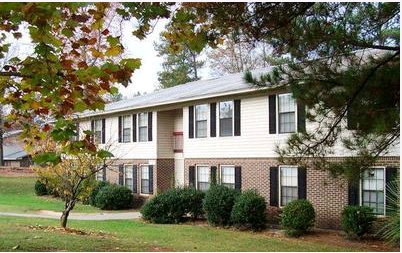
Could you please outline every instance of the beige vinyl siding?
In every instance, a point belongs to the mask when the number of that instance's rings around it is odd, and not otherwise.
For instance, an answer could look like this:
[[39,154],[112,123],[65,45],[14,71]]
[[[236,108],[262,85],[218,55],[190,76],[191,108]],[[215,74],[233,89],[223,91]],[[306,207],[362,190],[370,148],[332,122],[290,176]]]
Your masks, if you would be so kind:
[[174,157],[173,146],[173,140],[174,122],[175,112],[173,111],[160,111],[162,112],[158,112],[157,129],[157,154],[158,158],[172,158]]

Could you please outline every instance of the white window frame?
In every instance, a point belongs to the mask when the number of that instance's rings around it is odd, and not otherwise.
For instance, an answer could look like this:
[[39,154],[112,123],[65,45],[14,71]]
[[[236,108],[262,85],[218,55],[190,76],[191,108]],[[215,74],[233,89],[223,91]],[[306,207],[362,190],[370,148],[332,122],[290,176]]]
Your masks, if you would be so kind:
[[[234,104],[234,100],[225,100],[217,102],[218,108],[217,119],[219,127],[217,136],[224,138],[227,137],[233,137],[234,135],[234,110],[235,112]],[[220,103],[224,103],[225,102],[232,102],[232,134],[230,135],[225,136],[221,136],[221,124],[220,119],[221,121],[220,114],[221,114],[220,107]]]
[[[132,139],[132,126],[133,124],[132,119],[132,115],[122,115],[121,122],[122,120],[121,125],[121,130],[120,128],[121,134],[122,139],[121,137],[122,144],[123,143],[130,143]],[[124,118],[127,117],[128,117],[130,122],[130,129],[129,136],[130,136],[128,141],[125,141],[124,138]]]
[[[93,125],[94,129],[93,128],[94,132],[94,139],[95,143],[100,144],[102,143],[102,130],[103,132],[102,124],[102,120],[104,119],[95,119],[94,122],[94,127]],[[100,125],[100,137],[98,141],[97,138],[97,134],[95,133],[99,132],[98,130],[97,132],[96,125],[97,127],[97,123],[98,121]],[[106,119],[105,120],[106,122]]]
[[123,185],[130,189],[132,192],[132,188],[128,187],[126,184],[126,169],[127,167],[132,170],[132,171],[133,178],[132,176],[133,184],[134,186],[134,175],[133,164],[123,164]]
[[235,165],[228,165],[222,164],[224,165],[220,165],[220,174],[219,172],[220,178],[219,177],[220,184],[224,185],[222,184],[224,184],[223,179],[222,167],[231,167],[233,168],[234,176],[233,189],[235,189],[236,185],[235,186],[236,182],[236,178]]
[[[278,177],[279,197],[278,202],[279,200],[279,207],[281,208],[285,207],[282,204],[281,197],[282,193],[281,192],[281,168],[285,167],[288,168],[296,168],[297,171],[298,166],[296,165],[281,165],[279,166],[278,167]],[[299,187],[299,186],[297,181],[297,191]],[[297,179],[299,175],[297,174]],[[296,172],[298,173],[298,171]]]
[[196,180],[195,185],[196,183],[195,187],[198,191],[199,186],[198,188],[198,168],[201,167],[207,167],[209,169],[208,172],[208,178],[209,188],[211,185],[211,167],[209,165],[203,164],[198,164],[200,165],[196,165],[195,178],[195,182]]
[[[103,177],[103,167],[102,169],[96,172],[96,181],[102,182],[103,180],[104,182]],[[99,178],[100,177],[103,179],[99,180]]]
[[[383,177],[384,183],[383,181],[384,190],[383,188],[384,196],[384,213],[382,214],[374,214],[378,217],[385,217],[386,215],[386,186],[387,188],[386,181],[386,167],[384,166],[370,166],[369,170],[370,169],[383,169]],[[359,205],[362,206],[363,206],[363,179],[361,176],[359,184]]]
[[[210,111],[210,107],[209,103],[206,103],[202,104],[198,104],[194,106],[194,133],[195,131],[194,137],[197,138],[208,138],[209,127]],[[197,106],[203,106],[201,105],[205,105],[207,106],[207,110],[206,127],[207,127],[206,132],[206,136],[200,137],[197,136]]]
[[[142,167],[145,167],[146,166],[148,170],[148,176],[149,174],[149,164],[140,164],[139,167],[140,171],[139,175],[140,173],[139,187],[139,191],[140,195],[151,195],[151,193],[143,193],[142,190]],[[148,178],[148,181],[150,181],[150,178]]]
[[297,133],[298,127],[298,114],[297,101],[292,97],[295,100],[295,130],[294,132],[290,132],[282,133],[280,132],[279,123],[279,98],[280,96],[289,95],[289,94],[292,96],[292,93],[281,93],[276,95],[276,124],[277,134],[288,134]]
[[[137,130],[138,142],[148,142],[148,130],[149,126],[148,123],[149,121],[148,116],[149,118],[149,113],[147,112],[141,112],[143,113],[138,113],[137,122]],[[141,114],[147,115],[146,116],[147,120],[146,121],[146,140],[141,140],[140,131],[140,120]]]

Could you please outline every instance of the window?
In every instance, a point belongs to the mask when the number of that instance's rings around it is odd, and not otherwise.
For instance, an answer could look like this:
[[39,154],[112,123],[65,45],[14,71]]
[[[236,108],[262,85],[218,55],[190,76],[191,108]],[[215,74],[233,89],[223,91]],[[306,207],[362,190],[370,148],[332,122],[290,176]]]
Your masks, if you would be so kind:
[[296,121],[296,115],[295,111],[296,109],[296,105],[295,101],[290,93],[286,94],[282,94],[278,95],[278,109],[279,129],[279,133],[288,133],[295,132],[296,126],[295,127]]
[[132,165],[124,165],[124,185],[127,187],[131,190],[133,189],[133,170]]
[[96,172],[96,180],[99,181],[103,181],[103,169],[101,169],[101,170]]
[[223,185],[230,188],[235,188],[235,170],[234,166],[221,166],[221,177],[222,185]]
[[150,181],[149,176],[149,169],[148,165],[142,165],[141,168],[141,193],[144,194],[149,194],[149,185]]
[[210,185],[209,181],[210,175],[210,168],[207,166],[197,166],[197,189],[200,190],[204,191],[208,190]]
[[127,115],[122,117],[122,142],[127,143],[131,141],[131,116]]
[[102,143],[102,120],[100,119],[96,120],[94,120],[94,128],[95,142],[99,144],[100,143]]
[[148,114],[146,113],[140,113],[139,116],[139,136],[139,141],[142,142],[146,142],[148,139]]
[[294,200],[298,199],[298,178],[297,167],[280,166],[280,205],[283,206]]
[[199,105],[195,106],[195,119],[196,133],[196,137],[199,138],[207,137],[207,125],[208,109],[208,105],[206,104],[202,104],[204,105]]
[[384,172],[384,168],[372,168],[374,169],[367,170],[363,173],[362,182],[362,196],[361,198],[363,206],[368,206],[373,208],[375,214],[384,215],[385,213],[385,191],[384,193],[385,186],[384,179],[385,181]]
[[219,123],[220,129],[220,136],[232,136],[233,134],[233,101],[227,101],[225,102],[220,102],[219,105],[219,115],[220,119]]

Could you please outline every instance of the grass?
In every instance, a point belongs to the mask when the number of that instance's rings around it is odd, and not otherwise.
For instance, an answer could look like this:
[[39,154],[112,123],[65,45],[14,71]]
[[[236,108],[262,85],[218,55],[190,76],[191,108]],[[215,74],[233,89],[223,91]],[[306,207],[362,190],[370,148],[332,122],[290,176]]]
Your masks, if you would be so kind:
[[[40,197],[35,195],[34,190],[35,178],[29,177],[8,177],[0,175],[0,211],[7,212],[16,212],[21,213],[32,212],[42,210],[61,211],[63,210],[64,202],[59,199],[57,199],[47,196],[42,196]],[[99,209],[93,207],[88,205],[83,205],[78,202],[73,211],[74,212],[99,212]]]
[[0,251],[13,251],[13,247],[18,246],[17,251],[161,251],[279,251],[340,251],[365,250],[361,248],[350,248],[337,246],[319,242],[307,242],[302,239],[292,240],[271,237],[261,233],[243,232],[227,229],[222,229],[205,226],[179,225],[162,225],[148,224],[138,220],[92,221],[69,221],[69,226],[85,231],[99,232],[100,231],[108,233],[107,236],[102,237],[98,235],[82,235],[68,234],[58,231],[33,230],[27,225],[58,226],[58,220],[30,218],[20,218],[0,216]]

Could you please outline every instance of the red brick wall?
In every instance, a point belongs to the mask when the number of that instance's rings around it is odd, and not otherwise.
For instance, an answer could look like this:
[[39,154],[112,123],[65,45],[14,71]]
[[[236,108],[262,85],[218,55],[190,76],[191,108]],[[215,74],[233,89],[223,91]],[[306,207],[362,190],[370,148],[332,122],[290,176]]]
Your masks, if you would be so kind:
[[156,171],[154,173],[156,172],[157,176],[157,192],[160,192],[170,188],[174,187],[175,182],[174,173],[175,175],[174,167],[175,169],[174,163],[174,159],[157,159]]
[[[340,216],[343,209],[348,203],[348,188],[346,180],[339,178],[334,178],[330,176],[328,172],[311,168],[307,168],[307,198],[313,205],[316,211],[316,226],[323,228],[339,228],[340,224]],[[256,189],[266,200],[269,206],[269,194],[270,190],[269,167],[280,165],[275,158],[248,158],[222,159],[215,158],[211,159],[185,159],[184,183],[188,186],[188,170],[189,166],[204,165],[212,166],[229,165],[242,166],[242,190],[251,189]],[[379,159],[376,165],[391,166],[395,166],[399,167],[399,157],[386,157]],[[268,207],[269,220],[277,220],[274,216],[278,214],[280,210],[276,207]],[[343,159],[341,158],[333,158],[336,159]]]

